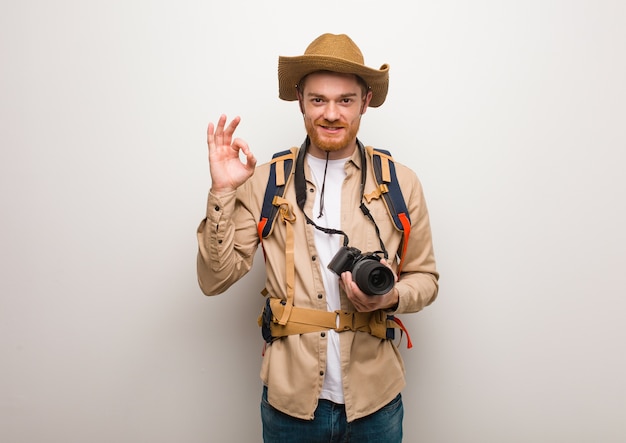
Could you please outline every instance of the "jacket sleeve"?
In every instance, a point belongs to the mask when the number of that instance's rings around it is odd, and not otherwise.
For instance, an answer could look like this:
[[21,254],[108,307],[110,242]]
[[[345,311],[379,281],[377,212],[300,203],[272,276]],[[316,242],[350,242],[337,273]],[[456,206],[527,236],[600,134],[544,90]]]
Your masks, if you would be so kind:
[[436,267],[429,216],[421,184],[418,178],[414,173],[410,173],[410,186],[403,189],[411,220],[411,229],[401,274],[396,286],[399,293],[399,303],[395,312],[399,313],[408,312],[417,312],[432,303],[437,296],[439,274]]
[[217,195],[209,193],[205,218],[200,224],[197,230],[198,247],[197,262],[197,275],[200,288],[205,295],[214,295],[222,293],[241,278],[251,269],[258,242],[255,219],[246,203],[250,201],[251,186],[247,182],[236,191],[225,194]]

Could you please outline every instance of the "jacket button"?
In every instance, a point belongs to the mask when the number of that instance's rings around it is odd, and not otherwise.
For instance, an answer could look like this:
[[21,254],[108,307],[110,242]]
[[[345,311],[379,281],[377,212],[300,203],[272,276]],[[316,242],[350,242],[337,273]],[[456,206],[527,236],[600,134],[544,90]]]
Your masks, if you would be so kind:
[[321,293],[317,295],[317,297],[318,299],[322,299],[323,297],[323,293],[322,295]]
[[323,376],[324,375],[324,371],[320,371],[320,376]]
[[321,335],[322,338],[326,336],[326,333],[324,332],[322,332]]

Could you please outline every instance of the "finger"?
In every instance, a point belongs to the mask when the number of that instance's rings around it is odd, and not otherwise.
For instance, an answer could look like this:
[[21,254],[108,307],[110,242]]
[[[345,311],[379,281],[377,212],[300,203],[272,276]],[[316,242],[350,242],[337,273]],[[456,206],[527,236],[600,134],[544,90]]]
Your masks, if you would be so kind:
[[340,276],[341,280],[342,283],[347,292],[348,287],[349,289],[349,284],[351,280],[350,276],[351,277],[347,271],[343,272],[342,272]]
[[[218,139],[218,144],[221,146],[231,146],[233,135],[235,133],[235,129],[239,126],[239,122],[241,121],[241,117],[238,116],[233,119],[227,127],[219,134],[224,136]],[[224,123],[222,126],[223,129],[226,124],[226,117],[224,114]],[[220,122],[221,124],[221,119]]]
[[232,141],[232,137],[235,131],[241,120],[239,116],[237,116],[232,120],[228,126],[224,128],[226,121],[226,116],[222,116],[224,117],[224,125],[222,125],[223,130],[222,132],[223,138],[219,139],[218,140],[219,145],[224,146],[231,146]]
[[346,289],[345,285],[342,279],[340,277],[339,280],[339,284],[341,289],[345,292],[347,292]]
[[217,127],[215,131],[215,143],[219,146],[223,145],[224,141],[224,128],[226,121],[227,118],[225,114],[222,114],[219,119],[218,122]]
[[247,169],[254,169],[257,161],[255,157],[251,151],[248,145],[244,140],[238,138],[233,141],[232,146],[241,151],[245,155],[246,159],[246,165]]
[[396,273],[393,269],[391,265],[385,258],[381,258],[380,263],[388,267],[392,272],[394,276],[394,281],[398,282],[398,277]]
[[352,277],[351,273],[346,271],[341,274],[341,281],[343,285],[346,296],[352,301],[354,298],[353,292],[353,288],[352,283],[353,285]]
[[246,164],[247,168],[251,170],[255,169],[257,161],[255,157],[249,149],[248,152],[246,154]]
[[215,130],[214,123],[210,122],[207,129],[207,143],[209,147],[209,151],[211,151],[215,146]]
[[356,292],[359,289],[354,287],[352,292],[351,290],[351,295],[350,300],[353,304],[355,306],[356,310],[360,312],[369,311],[369,308],[365,302],[360,298]]
[[236,116],[230,123],[226,129],[224,133],[227,137],[231,138],[241,120],[240,116]]
[[226,117],[223,113],[218,120],[217,128],[212,122],[210,122],[207,129],[207,142],[210,150],[215,148],[216,144],[216,138],[219,131],[220,135],[223,131],[223,127],[225,123]]

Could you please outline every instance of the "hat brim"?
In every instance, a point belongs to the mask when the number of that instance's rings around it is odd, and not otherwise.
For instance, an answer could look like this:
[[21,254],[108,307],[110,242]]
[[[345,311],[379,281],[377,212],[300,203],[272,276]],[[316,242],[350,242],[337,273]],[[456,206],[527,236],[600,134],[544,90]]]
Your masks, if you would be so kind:
[[388,91],[389,79],[389,65],[384,64],[378,69],[373,69],[360,64],[334,57],[314,55],[305,55],[292,57],[279,56],[278,68],[279,90],[279,98],[288,101],[297,101],[296,86],[303,77],[313,72],[320,71],[328,71],[358,75],[366,82],[372,92],[372,99],[369,106],[378,107],[384,103]]

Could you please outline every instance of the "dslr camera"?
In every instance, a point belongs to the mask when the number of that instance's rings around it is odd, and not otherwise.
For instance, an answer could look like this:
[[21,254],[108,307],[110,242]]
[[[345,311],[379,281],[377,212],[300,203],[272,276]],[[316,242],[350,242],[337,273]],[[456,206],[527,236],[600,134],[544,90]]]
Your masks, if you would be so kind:
[[369,252],[364,254],[357,248],[347,246],[343,246],[336,254],[328,265],[328,269],[339,275],[346,271],[350,271],[355,282],[362,292],[368,295],[382,295],[387,293],[394,287],[395,279],[393,272],[386,266],[380,263],[380,256]]

